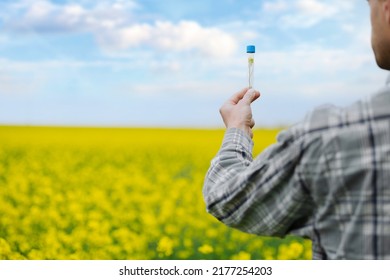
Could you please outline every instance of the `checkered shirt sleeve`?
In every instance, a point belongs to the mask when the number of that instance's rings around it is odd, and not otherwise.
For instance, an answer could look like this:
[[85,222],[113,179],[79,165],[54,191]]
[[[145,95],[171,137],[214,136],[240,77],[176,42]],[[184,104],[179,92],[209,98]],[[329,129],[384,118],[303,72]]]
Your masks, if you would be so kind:
[[221,149],[212,161],[204,182],[203,193],[208,212],[227,225],[252,234],[283,237],[288,234],[292,234],[309,238],[313,241],[313,259],[390,259],[390,91],[387,87],[371,97],[357,102],[346,108],[340,108],[332,106],[322,106],[310,112],[302,122],[280,133],[277,138],[277,143],[270,146],[253,160],[252,155],[253,141],[240,129],[230,129],[226,131]]

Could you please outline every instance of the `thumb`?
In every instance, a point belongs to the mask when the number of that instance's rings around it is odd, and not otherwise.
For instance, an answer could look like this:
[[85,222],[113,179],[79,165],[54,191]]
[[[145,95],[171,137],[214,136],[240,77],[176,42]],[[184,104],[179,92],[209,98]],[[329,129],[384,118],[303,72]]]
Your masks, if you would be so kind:
[[249,89],[245,94],[243,98],[243,100],[245,103],[249,105],[254,101],[260,96],[260,95],[261,94],[253,89]]

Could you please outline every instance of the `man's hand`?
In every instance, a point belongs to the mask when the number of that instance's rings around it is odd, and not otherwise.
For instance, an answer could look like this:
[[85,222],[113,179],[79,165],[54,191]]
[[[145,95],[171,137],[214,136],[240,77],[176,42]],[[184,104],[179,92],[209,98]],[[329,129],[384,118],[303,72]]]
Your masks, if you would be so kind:
[[260,97],[260,93],[258,91],[251,89],[245,88],[235,94],[228,100],[224,103],[220,109],[220,113],[227,128],[237,128],[242,130],[253,139],[253,135],[252,128],[254,127],[255,123],[252,117],[252,111],[250,106],[253,101]]

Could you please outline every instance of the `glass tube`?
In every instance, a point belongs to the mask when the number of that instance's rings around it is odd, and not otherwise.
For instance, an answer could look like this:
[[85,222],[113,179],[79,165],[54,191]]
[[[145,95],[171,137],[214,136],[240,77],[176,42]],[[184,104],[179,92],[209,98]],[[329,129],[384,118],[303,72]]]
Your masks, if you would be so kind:
[[248,78],[249,88],[251,88],[253,87],[254,71],[254,53],[248,53]]

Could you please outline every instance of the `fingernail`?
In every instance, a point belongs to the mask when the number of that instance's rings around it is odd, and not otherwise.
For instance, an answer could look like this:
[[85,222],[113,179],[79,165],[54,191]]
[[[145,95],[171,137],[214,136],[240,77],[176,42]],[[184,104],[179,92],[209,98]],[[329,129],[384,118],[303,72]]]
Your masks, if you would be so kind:
[[253,97],[255,94],[255,90],[253,89],[249,89],[251,90],[248,90],[246,94],[249,96],[247,97]]

